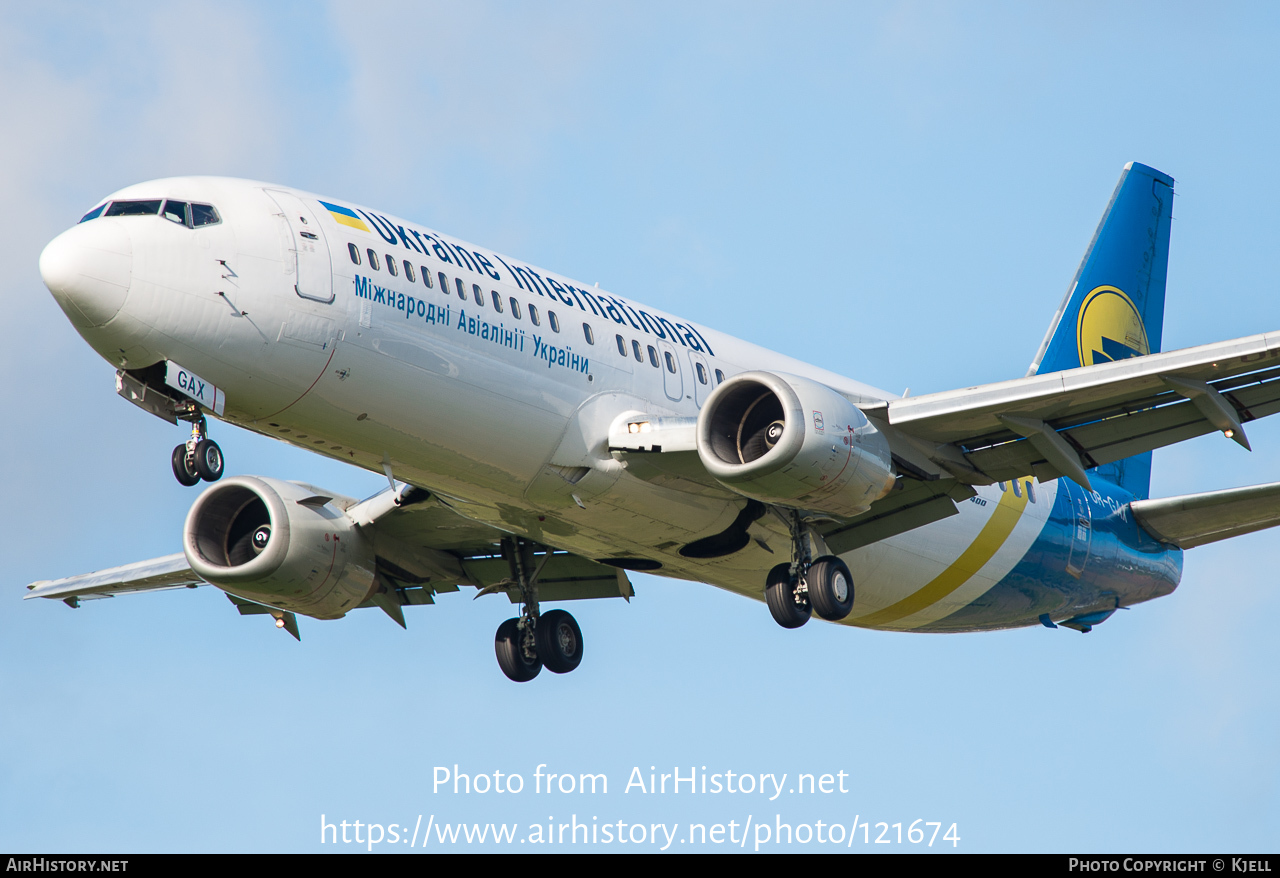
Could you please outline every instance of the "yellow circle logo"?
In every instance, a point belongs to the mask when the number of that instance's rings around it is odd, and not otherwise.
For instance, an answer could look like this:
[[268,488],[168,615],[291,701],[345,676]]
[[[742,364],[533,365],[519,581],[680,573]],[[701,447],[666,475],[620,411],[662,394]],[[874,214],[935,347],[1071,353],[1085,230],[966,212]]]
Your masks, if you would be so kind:
[[1078,352],[1081,365],[1091,365],[1145,355],[1151,352],[1141,316],[1134,304],[1124,292],[1114,286],[1098,286],[1089,293],[1080,307],[1077,325]]

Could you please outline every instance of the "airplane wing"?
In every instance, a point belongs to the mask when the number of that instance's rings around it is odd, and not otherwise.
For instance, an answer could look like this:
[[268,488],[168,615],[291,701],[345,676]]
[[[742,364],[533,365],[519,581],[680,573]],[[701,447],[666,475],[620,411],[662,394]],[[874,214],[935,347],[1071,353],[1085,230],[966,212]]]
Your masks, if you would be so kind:
[[[843,553],[958,513],[955,504],[973,495],[972,487],[1032,474],[1044,482],[1064,475],[1089,488],[1088,469],[1217,430],[1248,448],[1243,423],[1280,411],[1280,333],[1272,333],[969,388],[859,406],[889,440],[899,475],[895,488],[862,515],[818,527],[831,550]],[[694,419],[639,416],[629,420],[644,423],[644,432],[628,432],[629,423],[619,422],[609,436],[609,450],[638,477],[690,492],[734,496],[705,472],[694,449]]]
[[193,588],[206,583],[192,572],[183,553],[163,557],[51,581],[42,581],[30,584],[26,598],[46,598],[63,600],[73,607],[82,599],[108,598],[125,593],[189,587]]
[[1264,529],[1280,524],[1280,483],[1267,484],[1152,500],[1133,501],[1129,506],[1140,525],[1158,539],[1188,549],[1236,536]]
[[[521,600],[518,591],[509,587],[509,568],[500,546],[509,533],[463,517],[439,498],[420,488],[405,486],[393,492],[389,488],[360,503],[341,498],[336,503],[372,538],[375,544],[377,589],[360,607],[377,606],[403,626],[402,606],[434,603],[434,594],[458,591],[461,585],[473,586],[485,592],[505,592],[512,604]],[[59,599],[76,608],[81,600],[104,598],[126,593],[207,585],[190,567],[184,553],[177,554],[56,580],[31,583],[26,598]],[[555,601],[607,597],[631,598],[634,592],[624,570],[541,546],[534,553],[540,600]],[[266,607],[228,595],[242,614],[268,612]]]
[[1085,470],[1217,430],[1249,448],[1242,424],[1280,410],[1280,333],[1271,333],[975,387],[864,406],[863,410],[887,435],[901,469],[925,480],[950,477],[969,484],[986,484],[1032,474],[1044,482],[1064,475],[1089,488]]

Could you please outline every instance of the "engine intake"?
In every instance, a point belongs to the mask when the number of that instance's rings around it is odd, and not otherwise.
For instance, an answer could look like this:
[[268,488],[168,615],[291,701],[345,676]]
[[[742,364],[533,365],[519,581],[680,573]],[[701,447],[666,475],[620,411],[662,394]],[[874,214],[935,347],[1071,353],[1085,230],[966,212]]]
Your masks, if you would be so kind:
[[856,406],[828,386],[803,377],[759,371],[738,374],[719,385],[704,404],[697,425],[697,451],[706,470],[725,486],[752,499],[849,517],[860,514],[892,487],[894,477],[888,443]]
[[219,588],[249,600],[319,618],[339,618],[367,598],[374,586],[375,559],[370,543],[345,513],[306,487],[272,479],[246,476],[224,479],[199,497],[186,518],[183,547],[192,571]]

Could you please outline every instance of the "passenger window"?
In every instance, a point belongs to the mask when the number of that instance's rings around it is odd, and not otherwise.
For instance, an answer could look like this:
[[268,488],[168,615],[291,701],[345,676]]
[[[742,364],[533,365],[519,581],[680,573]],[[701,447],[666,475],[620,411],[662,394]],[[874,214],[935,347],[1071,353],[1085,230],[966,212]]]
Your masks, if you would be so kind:
[[725,380],[725,376],[722,370],[716,368],[715,372],[716,380],[717,385],[721,383]]
[[656,351],[652,344],[647,347],[649,361],[653,367],[660,368]]
[[368,257],[370,269],[379,270],[380,265],[377,253],[370,248],[366,252]]
[[1027,480],[1025,484],[1027,495],[1031,503],[1036,503],[1036,498],[1032,480]]
[[549,324],[554,332],[559,333],[560,331],[560,325],[558,317],[555,312],[548,310],[548,316]]
[[500,295],[495,291],[491,291],[491,299],[493,307],[497,313],[503,313],[503,307]]
[[626,358],[627,354],[624,338],[619,334],[615,336],[616,342],[620,355]]
[[473,298],[479,306],[483,307],[485,300],[483,292],[478,285],[473,284],[472,287]]
[[395,257],[388,255],[386,260],[387,262],[387,268],[389,272],[393,277],[398,275],[397,265]]
[[414,269],[412,265],[408,260],[404,260],[403,265],[405,276],[410,283],[416,282],[416,279]]
[[426,266],[421,266],[420,268],[423,281],[427,288],[433,288],[433,283],[430,270]]
[[534,326],[540,326],[540,317],[537,309],[535,305],[529,304],[528,309],[530,319]]
[[440,271],[437,276],[441,293],[447,296],[449,292],[448,280],[444,273]]
[[167,200],[162,211],[162,216],[171,221],[181,225],[188,225],[188,205],[184,202],[180,202],[171,200]]
[[699,382],[705,385],[708,384],[708,379],[706,369],[701,363],[697,363],[695,369]]
[[635,360],[639,362],[643,362],[643,355],[638,341],[632,340],[631,344]]
[[1007,487],[1005,481],[999,481],[998,484],[1000,491],[1003,493],[1007,491]]
[[583,328],[584,336],[588,344],[594,345],[594,334],[591,326],[587,323],[583,323]]
[[192,203],[190,206],[192,225],[198,227],[220,223],[220,217],[216,209],[212,205]]
[[461,278],[455,278],[455,282],[457,293],[460,299],[466,300],[465,284]]
[[1015,479],[1011,483],[1015,497],[1021,497],[1022,495],[1021,486],[1019,481]]
[[102,214],[107,205],[105,203],[95,208],[86,214],[81,218],[80,222],[85,222],[96,218]]
[[677,371],[673,355],[669,352],[664,352],[665,363],[669,372],[674,373]]
[[358,266],[361,262],[359,250],[357,246],[353,243],[348,244],[349,255],[352,263]]
[[515,319],[521,319],[521,311],[519,303],[514,297],[510,297],[508,301],[510,306],[511,312]]
[[128,216],[155,215],[159,213],[161,205],[161,200],[149,200],[145,201],[123,201],[113,202],[105,212],[105,216]]

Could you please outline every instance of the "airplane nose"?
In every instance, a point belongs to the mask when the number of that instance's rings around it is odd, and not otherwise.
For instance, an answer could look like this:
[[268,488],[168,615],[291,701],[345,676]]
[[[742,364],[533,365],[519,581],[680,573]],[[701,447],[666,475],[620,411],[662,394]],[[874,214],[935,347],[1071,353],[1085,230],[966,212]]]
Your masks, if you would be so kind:
[[117,221],[98,219],[79,224],[64,232],[48,244],[40,256],[39,267],[44,282],[73,324],[82,329],[103,326],[116,315],[124,304],[131,283],[132,267],[132,244],[128,231]]

